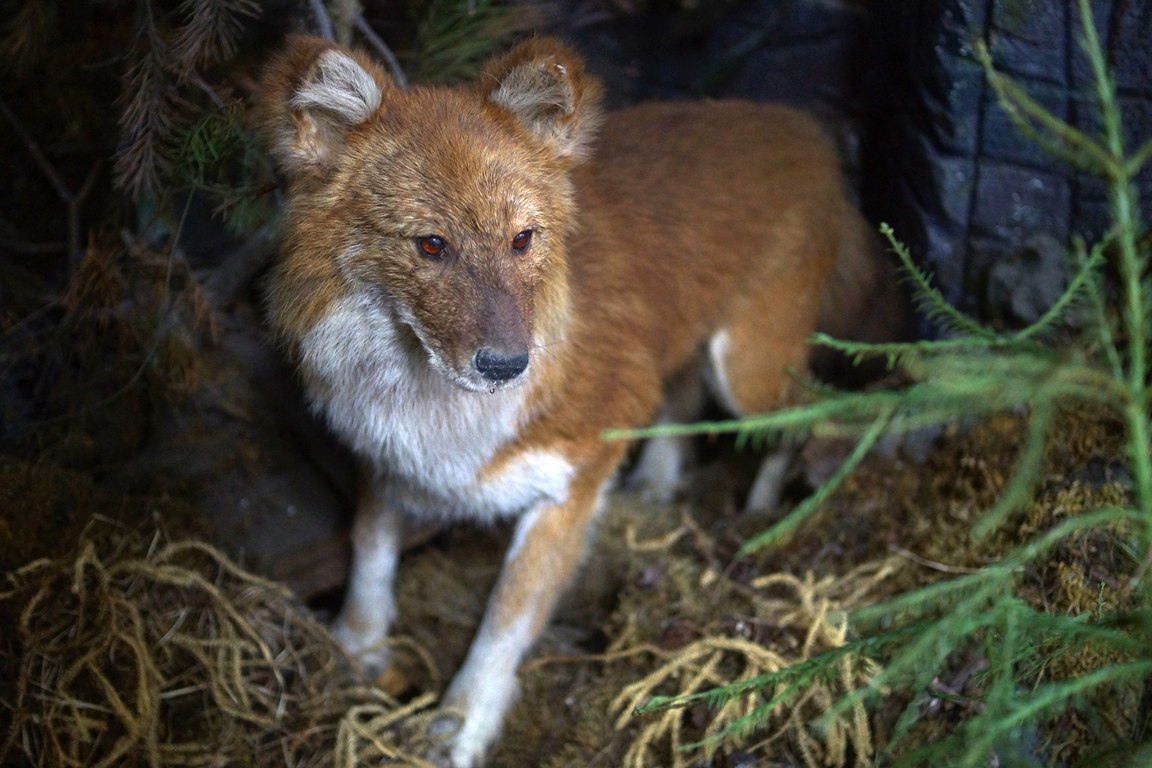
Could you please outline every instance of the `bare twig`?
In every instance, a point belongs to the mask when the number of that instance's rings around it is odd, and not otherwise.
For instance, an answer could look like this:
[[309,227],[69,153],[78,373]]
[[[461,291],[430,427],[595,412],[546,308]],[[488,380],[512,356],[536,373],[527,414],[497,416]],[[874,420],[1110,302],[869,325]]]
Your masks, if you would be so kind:
[[407,79],[394,53],[379,35],[369,25],[362,15],[358,15],[355,20],[355,27],[368,41],[384,59],[397,86],[402,90],[408,87]]
[[0,112],[23,143],[29,154],[53,187],[57,196],[67,209],[67,246],[71,269],[75,268],[83,254],[80,210],[83,202],[93,187],[101,164],[98,160],[89,171],[78,192],[73,192],[43,152],[38,144],[19,119],[2,98],[0,98]]
[[52,254],[59,253],[68,249],[67,241],[52,241],[36,242],[5,238],[1,238],[0,243],[0,248],[29,255]]
[[247,287],[256,274],[266,265],[274,250],[271,233],[274,225],[270,222],[263,225],[236,249],[224,259],[219,268],[214,272],[207,285],[208,292],[217,308],[234,301],[242,290]]
[[71,262],[70,267],[75,270],[85,249],[82,243],[81,220],[81,207],[93,188],[103,163],[98,159],[90,169],[78,192],[67,202],[68,208],[68,235],[69,251]]
[[324,4],[323,0],[309,0],[309,5],[317,27],[317,33],[322,37],[328,40],[334,40],[334,34],[331,20]]
[[911,551],[893,544],[888,547],[890,551],[899,556],[912,561],[918,564],[944,573],[963,574],[969,574],[980,573],[983,569],[950,565],[930,560],[918,555]]
[[72,195],[67,186],[40,148],[38,144],[25,128],[22,123],[10,109],[4,100],[0,97],[0,111],[24,144],[30,155],[53,186],[59,199],[66,203],[71,201]]
[[354,31],[355,20],[363,14],[363,6],[360,0],[326,0],[328,13],[331,20],[334,38],[335,42],[341,45],[347,45],[351,43]]
[[205,94],[217,109],[223,110],[226,106],[224,101],[212,86],[196,71],[191,71],[186,74],[186,79]]

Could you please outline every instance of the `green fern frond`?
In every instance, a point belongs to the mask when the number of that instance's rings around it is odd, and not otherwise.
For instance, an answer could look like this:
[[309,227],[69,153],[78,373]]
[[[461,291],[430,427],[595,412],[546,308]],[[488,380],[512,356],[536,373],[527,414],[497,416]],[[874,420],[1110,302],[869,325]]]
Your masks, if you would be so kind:
[[929,275],[918,266],[907,248],[896,236],[891,226],[883,222],[879,228],[880,232],[888,241],[892,252],[897,256],[903,275],[912,288],[913,301],[925,318],[933,322],[948,334],[969,335],[978,338],[994,338],[995,334],[991,329],[952,306],[934,285]]

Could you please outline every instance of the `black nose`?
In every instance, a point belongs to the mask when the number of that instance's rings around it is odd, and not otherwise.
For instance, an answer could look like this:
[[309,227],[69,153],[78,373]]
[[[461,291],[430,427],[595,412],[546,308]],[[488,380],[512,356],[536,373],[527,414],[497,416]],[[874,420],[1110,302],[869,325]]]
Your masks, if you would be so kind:
[[490,348],[481,348],[475,355],[474,362],[476,369],[488,380],[494,382],[503,382],[515,377],[524,371],[530,359],[527,353],[508,355],[496,351]]

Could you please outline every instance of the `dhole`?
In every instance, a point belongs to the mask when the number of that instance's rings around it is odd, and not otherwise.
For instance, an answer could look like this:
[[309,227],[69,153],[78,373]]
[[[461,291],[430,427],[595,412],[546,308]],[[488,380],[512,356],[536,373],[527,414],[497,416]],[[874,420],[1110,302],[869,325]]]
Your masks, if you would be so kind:
[[[604,494],[629,446],[600,439],[606,429],[646,425],[661,416],[667,382],[691,380],[703,371],[714,398],[737,415],[765,411],[786,402],[807,361],[806,339],[822,320],[845,329],[880,311],[867,303],[880,273],[868,227],[846,199],[836,153],[812,119],[785,107],[737,102],[650,104],[602,116],[598,88],[575,53],[552,39],[534,39],[491,61],[476,84],[400,90],[370,57],[318,39],[296,37],[268,68],[260,93],[259,116],[271,151],[290,184],[281,259],[269,284],[270,322],[293,356],[314,407],[361,458],[365,481],[353,528],[354,556],[348,592],[334,632],[349,652],[371,666],[384,663],[383,642],[395,613],[393,586],[404,517],[517,521],[514,538],[469,655],[443,700],[464,717],[434,760],[460,768],[481,763],[516,692],[516,669],[576,571]],[[652,474],[667,481],[675,474],[666,466]],[[675,461],[665,444],[653,455]]]

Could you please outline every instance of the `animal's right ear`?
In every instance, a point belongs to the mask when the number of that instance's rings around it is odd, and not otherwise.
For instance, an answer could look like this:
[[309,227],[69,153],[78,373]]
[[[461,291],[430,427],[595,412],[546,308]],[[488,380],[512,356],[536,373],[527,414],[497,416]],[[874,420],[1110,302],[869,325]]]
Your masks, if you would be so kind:
[[293,179],[310,176],[321,177],[331,169],[343,150],[348,132],[366,121],[379,107],[385,91],[392,86],[389,76],[365,55],[335,45],[321,38],[296,36],[289,39],[286,49],[267,65],[258,94],[258,112],[261,128],[271,152],[286,175]]
[[594,136],[602,118],[600,107],[601,90],[597,81],[585,73],[584,61],[575,51],[557,40],[549,38],[536,38],[522,43],[503,56],[496,57],[487,64],[481,83],[489,102],[505,110],[559,158],[577,161],[584,159],[589,153]]

